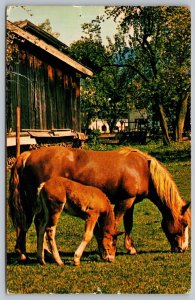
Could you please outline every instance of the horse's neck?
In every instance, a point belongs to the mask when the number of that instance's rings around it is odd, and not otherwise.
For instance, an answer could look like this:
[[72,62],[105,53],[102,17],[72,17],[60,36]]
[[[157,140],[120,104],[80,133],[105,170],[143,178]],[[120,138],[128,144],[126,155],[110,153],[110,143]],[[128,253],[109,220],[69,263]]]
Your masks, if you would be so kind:
[[169,206],[166,201],[164,201],[155,193],[153,193],[149,198],[155,205],[158,208],[164,218],[165,217],[167,219],[173,219],[176,217],[174,216],[178,214],[179,207],[175,207],[175,208]]

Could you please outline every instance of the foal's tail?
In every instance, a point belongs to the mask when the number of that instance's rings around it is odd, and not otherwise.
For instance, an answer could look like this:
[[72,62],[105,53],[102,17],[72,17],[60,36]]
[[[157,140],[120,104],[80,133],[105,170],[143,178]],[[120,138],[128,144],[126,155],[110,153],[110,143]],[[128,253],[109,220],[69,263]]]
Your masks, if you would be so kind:
[[20,181],[20,175],[24,166],[26,161],[30,154],[30,151],[26,151],[21,154],[17,159],[11,170],[11,175],[9,183],[9,197],[8,202],[9,206],[9,210],[12,221],[15,228],[19,227],[25,229],[26,227],[26,218],[24,212],[23,205],[21,200]]

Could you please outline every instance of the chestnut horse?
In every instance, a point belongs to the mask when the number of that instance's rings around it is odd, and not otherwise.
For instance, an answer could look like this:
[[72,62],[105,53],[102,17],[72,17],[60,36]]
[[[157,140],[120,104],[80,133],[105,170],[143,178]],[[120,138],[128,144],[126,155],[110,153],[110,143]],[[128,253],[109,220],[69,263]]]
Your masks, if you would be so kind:
[[114,205],[116,229],[123,217],[125,232],[125,246],[129,253],[135,254],[136,250],[133,244],[131,236],[131,232],[133,224],[133,213],[134,205],[145,198],[150,199],[158,208],[162,215],[162,228],[166,235],[171,246],[171,250],[177,252],[184,252],[188,247],[188,230],[190,223],[190,215],[189,204],[181,197],[178,189],[172,177],[165,167],[153,157],[141,151],[129,147],[111,151],[97,151],[67,148],[61,147],[47,147],[32,151],[27,157],[19,157],[13,167],[10,182],[10,195],[9,202],[12,219],[16,227],[17,231],[16,251],[20,252],[20,258],[25,260],[26,242],[26,233],[32,222],[37,204],[36,201],[37,189],[41,183],[55,176],[62,176],[81,183],[97,187],[103,191]]
[[44,255],[44,249],[43,244],[45,231],[46,231],[49,243],[54,259],[58,265],[63,265],[63,263],[58,252],[55,240],[55,235],[57,223],[62,211],[81,218],[85,220],[85,232],[81,243],[74,255],[74,265],[79,265],[82,254],[87,245],[91,240],[96,223],[99,223],[99,234],[102,238],[99,242],[101,251],[101,255],[103,259],[110,262],[114,260],[116,249],[116,245],[114,237],[119,234],[115,230],[114,212],[110,203],[110,202],[104,193],[100,190],[94,187],[86,186],[63,177],[53,177],[45,183],[42,183],[38,189],[38,196],[37,219],[39,222],[39,226],[37,226],[37,256],[38,260],[41,264],[45,264]]

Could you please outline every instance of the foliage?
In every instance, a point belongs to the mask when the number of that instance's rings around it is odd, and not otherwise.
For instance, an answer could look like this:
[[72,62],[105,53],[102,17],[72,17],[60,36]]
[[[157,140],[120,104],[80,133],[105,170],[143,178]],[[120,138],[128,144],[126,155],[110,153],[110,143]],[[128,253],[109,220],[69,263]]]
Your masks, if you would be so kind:
[[82,63],[93,69],[95,73],[93,78],[89,78],[82,81],[81,98],[81,110],[83,114],[83,125],[87,129],[91,119],[99,118],[107,120],[111,130],[112,131],[117,121],[127,116],[127,112],[128,108],[131,104],[128,98],[128,87],[130,83],[129,78],[131,75],[131,71],[127,68],[116,68],[114,63],[123,64],[127,55],[122,46],[122,36],[116,35],[115,38],[115,43],[108,39],[108,46],[106,47],[101,44],[100,40],[96,40],[94,41],[88,38],[83,38],[70,46],[70,52],[73,57]]
[[164,6],[152,7],[123,7],[108,7],[106,11],[107,15],[116,19],[122,18],[119,26],[123,33],[128,34],[128,38],[127,42],[135,54],[135,59],[129,62],[138,69],[140,75],[135,77],[131,88],[131,95],[137,99],[138,103],[140,99],[144,99],[145,106],[149,108],[153,116],[153,121],[161,119],[161,125],[166,132],[166,120],[170,129],[175,130],[180,117],[185,119],[186,108],[183,115],[180,114],[182,107],[182,103],[189,92],[190,85],[190,11],[185,7],[168,7]]
[[47,18],[46,20],[39,24],[38,25],[39,28],[45,31],[51,35],[56,38],[59,38],[60,34],[61,33],[55,32],[53,30],[49,19]]
[[[108,18],[112,18],[117,22],[118,26],[117,33],[114,37],[114,42],[111,42],[111,38],[107,38],[109,46],[105,47],[107,56],[107,63],[102,62],[101,55],[96,56],[96,60],[100,59],[100,64],[103,69],[99,77],[99,81],[91,80],[92,89],[97,96],[95,101],[96,107],[101,111],[106,110],[105,118],[109,116],[112,120],[121,118],[120,112],[126,111],[133,105],[147,109],[148,116],[151,121],[151,129],[155,128],[159,121],[165,138],[166,143],[170,143],[169,129],[173,132],[176,139],[181,140],[186,114],[190,104],[190,28],[190,12],[187,7],[175,6],[112,6],[106,8],[105,12]],[[91,22],[83,25],[84,32],[89,40],[101,44],[101,22],[104,22],[105,17],[101,16]],[[112,105],[109,105],[107,98],[113,99]],[[86,57],[91,58],[88,51]],[[85,97],[85,102],[87,107],[87,102]],[[103,95],[106,100],[103,100]]]
[[[10,222],[9,216],[7,214],[7,229],[6,233],[7,259],[7,268],[6,279],[7,289],[9,293],[19,294],[39,293],[37,294],[59,294],[82,293],[99,294],[103,293],[108,294],[176,294],[189,293],[191,288],[191,257],[190,249],[185,253],[180,254],[170,252],[170,247],[161,228],[161,216],[159,210],[148,200],[146,199],[135,206],[133,233],[134,241],[139,252],[138,255],[132,256],[128,255],[124,249],[123,242],[124,236],[118,237],[117,250],[118,253],[113,263],[106,263],[101,260],[97,252],[97,245],[94,237],[89,244],[82,258],[80,267],[73,267],[73,256],[77,246],[82,239],[84,228],[84,223],[82,220],[63,214],[60,219],[57,231],[57,244],[62,258],[65,262],[64,267],[59,267],[53,263],[49,262],[44,267],[37,264],[36,259],[36,248],[35,229],[33,225],[30,229],[27,238],[27,250],[29,254],[30,261],[26,264],[18,264],[14,250],[15,236],[15,232]],[[183,159],[183,151],[190,149],[190,143],[173,144],[168,148],[174,159],[169,160],[169,155],[166,154],[167,148],[159,144],[152,143],[146,146],[139,146],[141,149],[158,156],[160,152],[163,158],[163,152],[166,157],[166,166],[174,177],[182,196],[187,199],[190,199],[190,186],[191,181],[190,170],[190,158]],[[106,146],[99,145],[99,150],[106,150]],[[121,224],[121,230],[124,230]]]

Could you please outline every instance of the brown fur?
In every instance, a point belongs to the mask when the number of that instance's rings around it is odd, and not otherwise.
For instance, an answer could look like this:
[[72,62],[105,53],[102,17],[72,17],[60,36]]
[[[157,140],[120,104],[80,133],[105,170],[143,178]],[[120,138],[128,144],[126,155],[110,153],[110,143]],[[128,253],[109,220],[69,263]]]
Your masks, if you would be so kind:
[[[32,221],[36,206],[36,199],[37,189],[40,184],[56,176],[62,176],[81,183],[96,187],[103,191],[115,206],[115,222],[117,227],[123,218],[126,231],[125,245],[129,252],[133,254],[136,253],[130,234],[133,226],[133,208],[136,203],[147,197],[158,207],[162,214],[163,220],[163,228],[173,248],[177,251],[182,246],[172,241],[178,232],[184,232],[184,227],[189,226],[190,212],[185,200],[182,199],[176,186],[174,181],[168,172],[156,159],[145,153],[133,148],[127,148],[111,151],[96,151],[58,147],[49,147],[33,151],[27,160],[20,179],[20,183],[23,187],[23,193],[28,196],[28,207],[29,221],[25,228],[29,227]],[[20,196],[22,196],[21,189]]]
[[37,252],[39,261],[44,264],[43,237],[45,230],[46,230],[48,238],[54,258],[58,265],[62,265],[63,264],[58,253],[55,241],[55,232],[59,217],[63,211],[75,216],[79,217],[85,220],[85,233],[81,244],[75,253],[74,264],[78,265],[83,252],[92,237],[96,222],[98,222],[100,226],[100,230],[101,240],[99,241],[102,252],[102,257],[106,260],[112,261],[114,259],[116,248],[113,243],[113,236],[116,236],[114,217],[114,212],[108,199],[102,191],[94,187],[86,186],[62,177],[54,177],[39,187],[38,206],[40,206],[39,215],[40,224],[37,226],[38,240],[38,247]]

